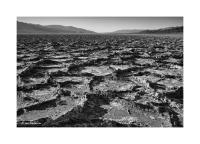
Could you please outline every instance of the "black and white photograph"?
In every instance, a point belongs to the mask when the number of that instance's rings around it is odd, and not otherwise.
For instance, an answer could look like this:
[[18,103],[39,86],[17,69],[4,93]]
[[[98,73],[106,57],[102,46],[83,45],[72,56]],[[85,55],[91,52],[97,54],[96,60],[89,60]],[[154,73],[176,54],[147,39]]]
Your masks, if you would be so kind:
[[165,16],[153,17],[118,16],[98,17],[90,16],[75,17],[63,16],[33,17],[19,16],[16,21],[17,35],[17,72],[16,76],[17,82],[17,94],[16,123],[17,127],[184,127],[184,96],[183,92],[184,46],[183,42],[184,28],[183,21],[184,17]]
[[200,143],[199,134],[199,103],[200,99],[199,92],[200,71],[199,62],[200,56],[199,39],[200,27],[199,8],[200,2],[196,0],[191,1],[175,0],[138,0],[55,0],[16,0],[0,1],[0,13],[1,17],[0,28],[1,51],[0,62],[1,67],[0,74],[1,102],[0,106],[1,114],[0,122],[1,126],[1,139],[0,143],[4,144],[41,144],[108,144],[171,144]]

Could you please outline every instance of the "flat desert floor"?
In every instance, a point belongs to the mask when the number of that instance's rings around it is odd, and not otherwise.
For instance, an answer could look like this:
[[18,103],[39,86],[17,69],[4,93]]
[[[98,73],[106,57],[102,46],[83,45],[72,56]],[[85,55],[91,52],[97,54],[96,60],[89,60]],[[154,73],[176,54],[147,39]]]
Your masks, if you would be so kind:
[[92,35],[17,35],[17,126],[20,127],[183,127],[183,37],[173,36],[136,35]]

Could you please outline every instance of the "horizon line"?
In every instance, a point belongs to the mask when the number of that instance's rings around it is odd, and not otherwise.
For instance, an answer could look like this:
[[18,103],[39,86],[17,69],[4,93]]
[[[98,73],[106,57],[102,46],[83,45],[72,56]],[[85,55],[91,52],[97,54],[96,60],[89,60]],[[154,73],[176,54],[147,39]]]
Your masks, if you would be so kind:
[[152,28],[144,29],[120,29],[113,31],[98,32],[85,28],[81,27],[77,27],[72,25],[68,25],[56,24],[44,25],[40,24],[36,23],[38,24],[34,23],[26,22],[18,20],[16,21],[18,22],[22,22],[23,23],[35,25],[46,26],[52,26],[53,25],[58,26],[62,26],[71,27],[78,28],[90,31],[97,33],[103,33],[101,34],[106,33],[111,33],[122,30],[142,30],[140,31],[147,30],[156,30],[168,28],[179,27],[185,27],[182,25],[177,25],[165,27],[155,28],[150,29]]

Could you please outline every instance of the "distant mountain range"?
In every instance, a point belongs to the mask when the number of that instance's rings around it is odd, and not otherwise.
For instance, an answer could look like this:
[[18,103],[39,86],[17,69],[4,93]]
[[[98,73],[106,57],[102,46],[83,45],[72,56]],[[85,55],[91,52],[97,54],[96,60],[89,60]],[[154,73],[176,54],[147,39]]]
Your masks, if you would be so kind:
[[[53,25],[45,25],[47,26],[36,24],[26,23],[17,21],[17,34],[95,34],[96,32],[80,28],[78,28],[71,26]],[[158,29],[152,30],[139,30],[135,29],[119,30],[112,32],[106,33],[109,34],[168,34],[179,33],[183,33],[183,26],[179,26],[175,27],[170,27]]]
[[131,30],[133,29],[125,30],[118,30],[111,33],[124,34],[168,34],[179,33],[183,33],[183,26],[178,26],[176,27],[170,27],[158,29],[150,30]]
[[175,27],[170,27],[164,28],[153,30],[147,30],[141,31],[138,33],[145,34],[168,34],[179,33],[183,33],[183,26],[179,26]]
[[118,30],[110,33],[123,34],[135,33],[133,34],[138,33],[144,30],[134,29],[128,29],[124,30]]
[[87,34],[95,33],[95,32],[87,30],[81,28],[77,28],[72,26],[53,25],[48,25],[46,26],[35,24],[26,23],[17,21],[17,34],[66,34],[81,33],[85,34],[89,33]]

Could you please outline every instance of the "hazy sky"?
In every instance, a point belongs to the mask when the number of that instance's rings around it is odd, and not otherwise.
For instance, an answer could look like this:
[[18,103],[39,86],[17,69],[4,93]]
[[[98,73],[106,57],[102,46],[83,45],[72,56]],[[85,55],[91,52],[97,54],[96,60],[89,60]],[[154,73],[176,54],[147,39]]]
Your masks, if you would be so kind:
[[183,24],[183,18],[181,17],[18,17],[17,20],[23,22],[45,25],[55,25],[74,26],[80,28],[85,28],[83,29],[91,30],[97,32],[110,32],[122,29],[154,29],[167,27],[176,26],[182,26]]

